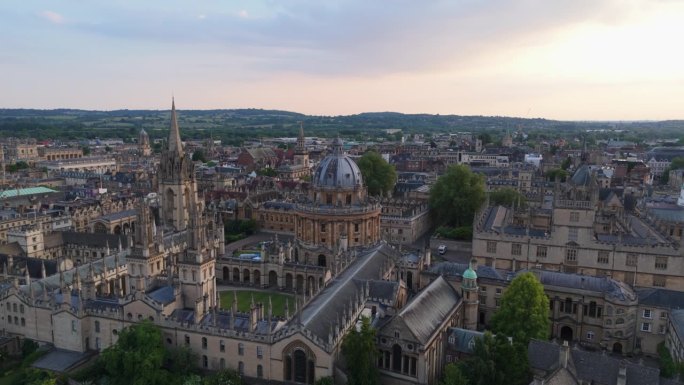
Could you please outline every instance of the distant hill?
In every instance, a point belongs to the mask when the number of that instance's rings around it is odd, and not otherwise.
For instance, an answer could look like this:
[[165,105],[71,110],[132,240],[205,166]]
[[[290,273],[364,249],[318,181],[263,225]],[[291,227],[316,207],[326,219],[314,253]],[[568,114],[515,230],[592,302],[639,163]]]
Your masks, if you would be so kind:
[[[566,136],[586,130],[603,130],[620,129],[637,133],[659,130],[665,135],[683,135],[684,121],[679,120],[656,122],[580,122],[493,116],[466,116],[452,115],[406,114],[394,112],[369,112],[344,116],[313,116],[287,111],[255,109],[218,109],[214,110],[179,110],[179,120],[184,138],[206,138],[210,136],[228,143],[239,144],[245,140],[262,137],[297,136],[299,122],[303,122],[307,135],[326,136],[342,135],[347,137],[368,138],[383,134],[385,129],[400,129],[407,133],[458,132],[491,133],[496,136],[508,131],[522,130],[528,133],[540,132],[545,136]],[[97,111],[70,109],[43,110],[39,109],[0,109],[0,136],[33,137],[37,139],[60,139],[117,138],[132,139],[143,127],[153,139],[165,136],[169,126],[169,110],[129,110]]]

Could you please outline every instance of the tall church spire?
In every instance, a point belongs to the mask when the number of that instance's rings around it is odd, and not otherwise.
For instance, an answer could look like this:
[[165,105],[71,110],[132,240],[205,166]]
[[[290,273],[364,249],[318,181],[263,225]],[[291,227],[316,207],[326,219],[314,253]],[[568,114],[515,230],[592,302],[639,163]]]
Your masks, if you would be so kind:
[[180,137],[175,106],[175,100],[176,99],[172,98],[171,122],[171,126],[168,139],[168,150],[171,152],[175,152],[178,154],[182,154],[182,143]]

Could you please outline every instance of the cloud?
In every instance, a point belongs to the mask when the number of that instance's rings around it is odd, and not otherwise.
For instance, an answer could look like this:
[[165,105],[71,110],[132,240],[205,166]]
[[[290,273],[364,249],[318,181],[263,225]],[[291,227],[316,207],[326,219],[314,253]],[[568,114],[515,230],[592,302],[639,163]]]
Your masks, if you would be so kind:
[[63,24],[64,22],[64,17],[60,14],[56,12],[48,10],[43,11],[39,15],[43,18],[54,24]]

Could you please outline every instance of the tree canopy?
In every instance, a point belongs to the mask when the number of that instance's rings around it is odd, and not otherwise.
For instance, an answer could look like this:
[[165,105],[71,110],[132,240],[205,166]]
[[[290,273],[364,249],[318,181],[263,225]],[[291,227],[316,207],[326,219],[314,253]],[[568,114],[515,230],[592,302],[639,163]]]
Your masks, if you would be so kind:
[[144,322],[123,329],[120,333],[117,343],[103,351],[101,355],[105,371],[112,385],[152,385],[156,384],[167,385],[171,380],[171,374],[161,369],[165,361],[166,351],[163,345],[161,330],[150,323]]
[[456,227],[472,225],[475,213],[485,201],[485,185],[483,176],[473,173],[466,165],[454,165],[449,167],[444,175],[440,176],[430,191],[429,203],[435,220],[435,224],[439,226],[443,225]]
[[556,178],[558,178],[560,182],[565,182],[565,181],[569,174],[566,170],[560,169],[554,169],[547,171],[545,174],[546,178],[551,181],[555,181]]
[[202,163],[206,163],[207,161],[204,151],[201,149],[196,149],[193,153],[192,157],[192,161],[201,161]]
[[342,349],[349,371],[348,383],[351,385],[374,385],[379,383],[379,374],[376,365],[378,352],[375,343],[375,331],[370,324],[370,319],[363,316],[360,330],[353,329],[345,338],[342,345]]
[[529,368],[527,357],[526,345],[511,342],[501,334],[494,336],[488,332],[481,338],[475,339],[474,351],[472,356],[458,364],[459,370],[468,381],[465,382],[454,373],[446,372],[461,382],[448,383],[445,380],[445,385],[521,385],[529,384]]
[[375,196],[383,194],[392,191],[397,180],[397,176],[395,168],[391,165],[378,153],[374,151],[368,151],[359,159],[357,163],[362,173],[364,182],[368,189],[368,193]]
[[444,370],[443,377],[439,384],[442,385],[469,385],[470,383],[468,379],[464,374],[460,366],[454,363],[450,363],[445,366]]
[[518,207],[524,207],[526,204],[526,198],[516,190],[510,187],[506,187],[501,189],[496,190],[489,193],[490,201],[493,204],[505,206],[510,207],[514,205],[514,204]]
[[549,311],[549,298],[545,295],[543,286],[532,272],[527,272],[516,277],[511,283],[505,292],[501,300],[501,306],[492,319],[492,326],[495,333],[513,337],[516,342],[526,346],[531,338],[544,340],[548,338],[550,330]]

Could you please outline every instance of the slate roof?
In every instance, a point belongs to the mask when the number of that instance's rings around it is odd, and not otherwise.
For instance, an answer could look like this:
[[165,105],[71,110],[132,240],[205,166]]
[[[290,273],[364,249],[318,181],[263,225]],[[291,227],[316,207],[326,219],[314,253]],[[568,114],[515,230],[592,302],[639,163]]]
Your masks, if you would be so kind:
[[103,215],[95,219],[98,220],[113,221],[124,218],[133,217],[137,217],[137,210],[133,209],[129,210],[126,210],[115,212],[109,214]]
[[[542,270],[532,270],[543,285],[562,287],[592,291],[606,294],[615,299],[622,301],[631,301],[636,300],[636,294],[625,284],[607,277],[597,277],[585,275]],[[520,270],[511,276],[515,277],[530,270]]]
[[[636,364],[607,355],[571,348],[568,366],[568,370],[573,372],[578,384],[581,380],[586,383],[607,384],[616,384],[621,363],[626,366],[627,385],[656,385],[660,383],[659,373],[658,369]],[[532,340],[528,346],[528,360],[531,368],[546,372],[548,376],[559,367],[561,346],[551,342]]]
[[572,175],[571,180],[572,184],[579,186],[588,186],[591,181],[591,173],[589,168],[587,165],[583,165]]
[[558,367],[559,361],[559,346],[555,344],[546,341],[530,340],[528,347],[528,359],[530,367],[533,369],[548,371],[554,370]]
[[671,321],[679,338],[684,340],[684,310],[680,309],[671,312]]
[[163,286],[158,288],[151,292],[147,293],[148,296],[154,300],[163,304],[166,305],[175,301],[174,288],[171,286]]
[[635,290],[638,296],[640,304],[665,308],[676,309],[684,308],[684,292],[670,290],[659,288],[637,288]]
[[328,286],[302,309],[300,315],[301,323],[314,334],[323,340],[327,340],[330,326],[339,322],[341,312],[357,294],[359,289],[357,282],[378,279],[386,258],[397,258],[399,253],[388,245],[384,243],[359,254],[353,264],[336,276]]
[[[433,264],[428,271],[432,273],[448,276],[462,276],[465,271],[469,266],[468,264],[451,262],[440,262],[442,263]],[[485,278],[501,280],[505,279],[497,270],[489,266],[483,265],[477,265],[475,268],[476,273],[479,278]]]
[[427,343],[435,331],[444,321],[459,303],[461,299],[455,290],[443,277],[439,276],[412,299],[397,315],[422,345]]
[[448,343],[450,348],[455,351],[467,354],[472,354],[474,351],[474,346],[475,340],[481,338],[484,334],[483,332],[477,331],[454,327],[448,329],[447,333],[448,337],[447,341],[451,341],[453,338],[454,343]]
[[392,302],[396,299],[397,292],[399,288],[399,283],[395,281],[374,280],[362,282],[362,281],[357,280],[357,285],[363,285],[368,282],[369,290],[369,297]]
[[32,364],[32,367],[58,372],[65,372],[79,364],[84,362],[97,353],[94,351],[79,352],[60,349],[55,348],[49,351],[48,353],[41,357]]

